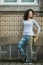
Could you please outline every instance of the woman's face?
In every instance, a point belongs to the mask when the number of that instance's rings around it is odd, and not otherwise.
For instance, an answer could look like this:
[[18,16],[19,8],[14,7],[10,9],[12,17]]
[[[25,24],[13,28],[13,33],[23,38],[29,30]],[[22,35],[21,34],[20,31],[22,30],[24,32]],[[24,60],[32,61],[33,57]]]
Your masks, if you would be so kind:
[[29,11],[29,18],[33,18],[33,12],[31,11]]

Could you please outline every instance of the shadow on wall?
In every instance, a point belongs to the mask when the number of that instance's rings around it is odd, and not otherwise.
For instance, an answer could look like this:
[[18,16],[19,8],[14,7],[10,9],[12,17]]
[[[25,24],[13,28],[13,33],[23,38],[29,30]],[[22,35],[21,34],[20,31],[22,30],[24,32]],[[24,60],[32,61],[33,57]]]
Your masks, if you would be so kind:
[[37,54],[37,58],[38,60],[42,60],[43,58],[43,37],[41,36],[37,41],[35,45],[38,46],[36,48]]

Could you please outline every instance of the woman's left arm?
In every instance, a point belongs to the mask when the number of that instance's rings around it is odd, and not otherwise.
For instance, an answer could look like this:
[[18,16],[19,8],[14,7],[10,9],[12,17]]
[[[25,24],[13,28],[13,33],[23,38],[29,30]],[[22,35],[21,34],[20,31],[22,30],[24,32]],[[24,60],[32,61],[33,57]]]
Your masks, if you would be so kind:
[[35,43],[38,38],[38,33],[40,33],[41,28],[40,27],[36,20],[34,20],[33,24],[35,25],[37,29],[37,33],[35,34],[34,35],[34,41]]
[[37,29],[37,34],[40,33],[41,28],[40,27],[36,20],[33,21],[35,22],[33,22]]

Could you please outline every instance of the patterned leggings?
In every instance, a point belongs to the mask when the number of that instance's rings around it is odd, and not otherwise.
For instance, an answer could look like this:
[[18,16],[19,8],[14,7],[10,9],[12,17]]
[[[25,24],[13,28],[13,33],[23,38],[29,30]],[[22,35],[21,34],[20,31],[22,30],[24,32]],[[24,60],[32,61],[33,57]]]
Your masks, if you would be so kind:
[[29,35],[23,35],[21,39],[18,44],[18,48],[20,52],[20,53],[24,58],[25,54],[24,49],[22,48],[24,44],[27,44],[27,49],[28,55],[28,59],[32,59],[32,45],[33,37]]

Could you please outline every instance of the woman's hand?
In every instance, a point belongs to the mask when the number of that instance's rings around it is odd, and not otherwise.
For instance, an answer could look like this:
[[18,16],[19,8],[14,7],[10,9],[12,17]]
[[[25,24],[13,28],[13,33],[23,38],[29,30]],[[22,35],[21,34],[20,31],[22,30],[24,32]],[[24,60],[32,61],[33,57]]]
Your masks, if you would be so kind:
[[34,42],[36,42],[38,38],[38,34],[35,34],[34,37]]
[[39,34],[34,34],[34,37],[37,37],[38,35]]

